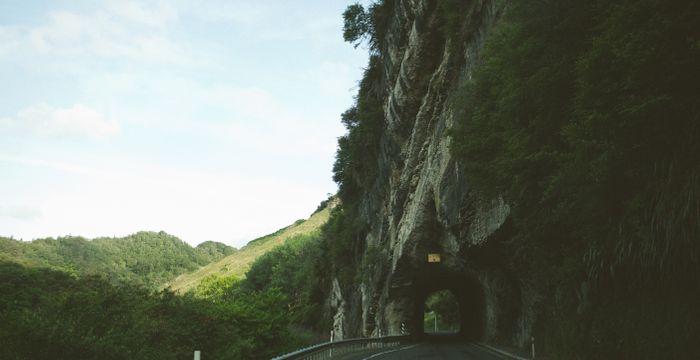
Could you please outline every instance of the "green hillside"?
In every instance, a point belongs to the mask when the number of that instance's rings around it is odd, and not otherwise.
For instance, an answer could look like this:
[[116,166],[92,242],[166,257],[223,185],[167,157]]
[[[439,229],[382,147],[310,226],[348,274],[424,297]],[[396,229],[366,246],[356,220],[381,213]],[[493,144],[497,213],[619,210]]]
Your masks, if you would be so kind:
[[68,236],[64,237],[39,239],[28,242],[0,237],[0,260],[9,261],[33,267],[45,267],[65,271],[79,275],[99,275],[113,283],[124,281],[149,287],[156,287],[185,272],[191,271],[235,252],[234,248],[220,243],[206,242],[195,248],[176,237],[163,232],[139,232],[122,238],[98,238],[91,240],[81,237]]
[[250,268],[252,263],[260,256],[283,244],[288,240],[295,237],[312,235],[318,232],[320,227],[328,221],[331,206],[316,212],[307,220],[300,220],[289,226],[279,230],[276,232],[251,241],[245,246],[238,251],[218,261],[205,266],[193,272],[181,275],[165,286],[177,292],[184,292],[195,287],[205,278],[212,275],[235,275],[242,278]]
[[[300,346],[297,333],[290,331],[288,309],[284,296],[274,289],[250,293],[228,287],[218,297],[198,298],[191,296],[177,296],[167,291],[155,291],[127,283],[115,285],[95,276],[72,276],[68,273],[47,268],[29,267],[0,260],[0,359],[53,359],[116,360],[123,359],[140,360],[191,359],[193,349],[201,350],[206,359],[268,359],[277,354]],[[234,292],[237,296],[225,296]]]

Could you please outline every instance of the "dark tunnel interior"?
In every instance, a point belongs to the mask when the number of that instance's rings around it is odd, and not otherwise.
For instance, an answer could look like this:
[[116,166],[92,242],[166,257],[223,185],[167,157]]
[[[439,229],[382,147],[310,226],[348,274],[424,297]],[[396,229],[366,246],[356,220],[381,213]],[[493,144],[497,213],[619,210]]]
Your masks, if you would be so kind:
[[413,321],[411,325],[412,333],[427,340],[435,338],[435,335],[425,331],[423,321],[426,308],[426,301],[430,295],[442,290],[449,290],[457,300],[459,309],[459,331],[451,337],[467,341],[475,341],[483,338],[485,327],[485,302],[483,289],[478,282],[466,276],[459,274],[428,272],[413,282],[414,298],[414,312],[412,317]]

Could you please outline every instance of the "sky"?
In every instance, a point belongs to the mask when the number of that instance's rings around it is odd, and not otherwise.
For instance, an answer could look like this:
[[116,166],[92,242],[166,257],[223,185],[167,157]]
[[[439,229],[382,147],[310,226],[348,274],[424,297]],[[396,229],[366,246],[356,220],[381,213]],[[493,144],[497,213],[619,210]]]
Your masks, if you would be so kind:
[[0,9],[0,235],[24,240],[71,235],[88,237],[123,236],[142,230],[168,232],[193,245],[211,240],[239,247],[249,241],[309,216],[320,202],[336,191],[331,172],[338,137],[345,132],[338,118],[352,103],[368,52],[342,41],[342,12],[351,1],[210,0],[206,1],[174,0],[37,1],[1,0]]

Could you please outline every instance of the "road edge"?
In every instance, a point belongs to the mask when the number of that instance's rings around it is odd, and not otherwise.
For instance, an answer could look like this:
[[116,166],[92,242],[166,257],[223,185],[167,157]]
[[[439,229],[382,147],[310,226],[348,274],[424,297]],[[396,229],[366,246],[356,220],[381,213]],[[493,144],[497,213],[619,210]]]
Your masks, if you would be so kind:
[[512,354],[502,350],[486,344],[482,343],[475,343],[475,345],[479,346],[488,350],[499,354],[507,357],[511,359],[522,360],[531,360],[531,359]]
[[386,355],[387,354],[404,350],[418,346],[419,344],[411,344],[413,345],[409,345],[381,352],[373,354],[369,356],[363,358],[362,360],[368,360],[378,356]]

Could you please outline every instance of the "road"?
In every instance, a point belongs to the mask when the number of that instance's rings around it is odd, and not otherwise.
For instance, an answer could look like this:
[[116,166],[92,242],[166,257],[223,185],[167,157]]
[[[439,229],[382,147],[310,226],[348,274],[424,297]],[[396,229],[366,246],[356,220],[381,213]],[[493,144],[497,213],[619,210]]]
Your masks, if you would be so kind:
[[460,359],[467,360],[503,360],[508,358],[475,344],[429,342],[403,346],[396,348],[384,350],[378,353],[360,353],[350,354],[337,358],[341,360],[444,360]]

